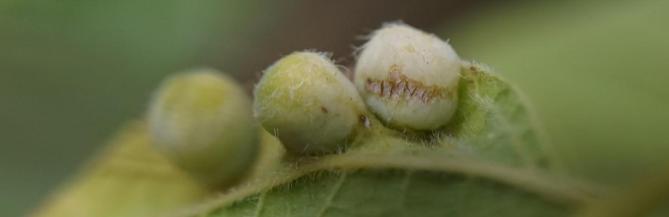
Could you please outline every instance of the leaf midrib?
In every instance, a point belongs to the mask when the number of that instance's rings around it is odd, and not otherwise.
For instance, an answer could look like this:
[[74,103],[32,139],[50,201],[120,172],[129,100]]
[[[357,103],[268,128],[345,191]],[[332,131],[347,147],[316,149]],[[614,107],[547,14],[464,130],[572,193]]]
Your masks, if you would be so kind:
[[456,158],[444,158],[420,156],[388,155],[352,153],[328,156],[288,165],[271,177],[262,178],[234,189],[216,198],[211,199],[197,206],[178,212],[175,216],[181,217],[202,215],[224,207],[248,197],[258,194],[261,196],[270,190],[278,186],[289,183],[311,173],[319,171],[335,170],[348,171],[363,169],[401,169],[413,171],[429,171],[449,173],[481,178],[501,183],[539,195],[551,201],[572,206],[579,206],[587,203],[603,193],[598,188],[576,180],[569,180],[563,177],[559,178],[533,170],[516,168],[500,165],[493,162],[483,162],[479,160],[460,157]]

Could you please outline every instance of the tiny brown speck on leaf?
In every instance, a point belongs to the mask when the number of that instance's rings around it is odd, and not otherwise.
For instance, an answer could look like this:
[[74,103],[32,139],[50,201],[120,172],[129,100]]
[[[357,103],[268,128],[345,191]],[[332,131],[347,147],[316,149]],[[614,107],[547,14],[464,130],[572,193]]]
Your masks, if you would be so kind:
[[371,123],[367,117],[368,116],[363,115],[359,115],[359,121],[365,128],[369,128],[371,127]]

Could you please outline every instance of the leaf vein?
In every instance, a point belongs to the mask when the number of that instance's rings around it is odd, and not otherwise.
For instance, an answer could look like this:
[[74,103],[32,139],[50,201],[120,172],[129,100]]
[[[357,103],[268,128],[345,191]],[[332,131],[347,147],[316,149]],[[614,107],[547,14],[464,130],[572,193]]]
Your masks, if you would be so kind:
[[260,217],[261,213],[262,215],[262,210],[263,210],[265,206],[264,207],[265,198],[267,194],[268,193],[264,192],[260,194],[255,210],[254,215],[254,217]]
[[347,177],[347,173],[343,172],[342,172],[337,181],[330,192],[328,194],[326,198],[326,200],[322,208],[319,212],[317,216],[321,217],[324,216],[325,212],[332,206],[334,199],[340,190],[343,184]]

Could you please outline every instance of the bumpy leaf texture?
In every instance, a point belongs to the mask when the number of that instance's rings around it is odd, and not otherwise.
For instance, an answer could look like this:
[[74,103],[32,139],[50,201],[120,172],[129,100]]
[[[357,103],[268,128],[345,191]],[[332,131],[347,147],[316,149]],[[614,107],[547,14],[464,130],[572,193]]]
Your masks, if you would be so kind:
[[[386,127],[374,117],[368,117],[368,127],[351,140],[349,149],[338,154],[318,157],[305,157],[293,156],[283,151],[280,142],[271,135],[263,133],[261,159],[245,181],[223,192],[199,186],[189,181],[186,175],[162,161],[148,161],[144,157],[114,152],[104,155],[83,174],[41,209],[37,216],[194,216],[217,217],[266,216],[270,217],[295,216],[367,216],[498,216],[568,216],[593,198],[593,187],[571,180],[563,173],[549,146],[542,142],[527,108],[518,94],[511,86],[480,65],[464,63],[459,92],[460,105],[452,122],[442,129],[427,133],[404,132]],[[122,140],[110,145],[150,147],[143,126],[135,126],[125,133],[138,138],[127,141]],[[149,168],[135,173],[128,172],[142,164],[171,169],[158,173]],[[134,154],[158,157],[150,148],[141,148]],[[110,170],[111,162],[118,162],[117,169]]]

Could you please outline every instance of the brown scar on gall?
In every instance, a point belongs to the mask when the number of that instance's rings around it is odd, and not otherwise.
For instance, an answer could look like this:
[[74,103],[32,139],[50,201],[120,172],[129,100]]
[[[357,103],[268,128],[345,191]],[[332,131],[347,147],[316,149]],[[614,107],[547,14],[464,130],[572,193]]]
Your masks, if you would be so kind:
[[396,99],[401,98],[412,98],[417,99],[423,103],[428,103],[437,98],[443,98],[454,97],[454,91],[434,85],[426,85],[419,81],[407,77],[406,75],[402,74],[402,67],[396,64],[394,64],[389,67],[389,77],[385,80],[379,80],[367,79],[366,82],[365,89],[381,97],[392,98]]
[[329,112],[328,109],[322,106],[321,105],[320,110],[324,113],[328,113]]

